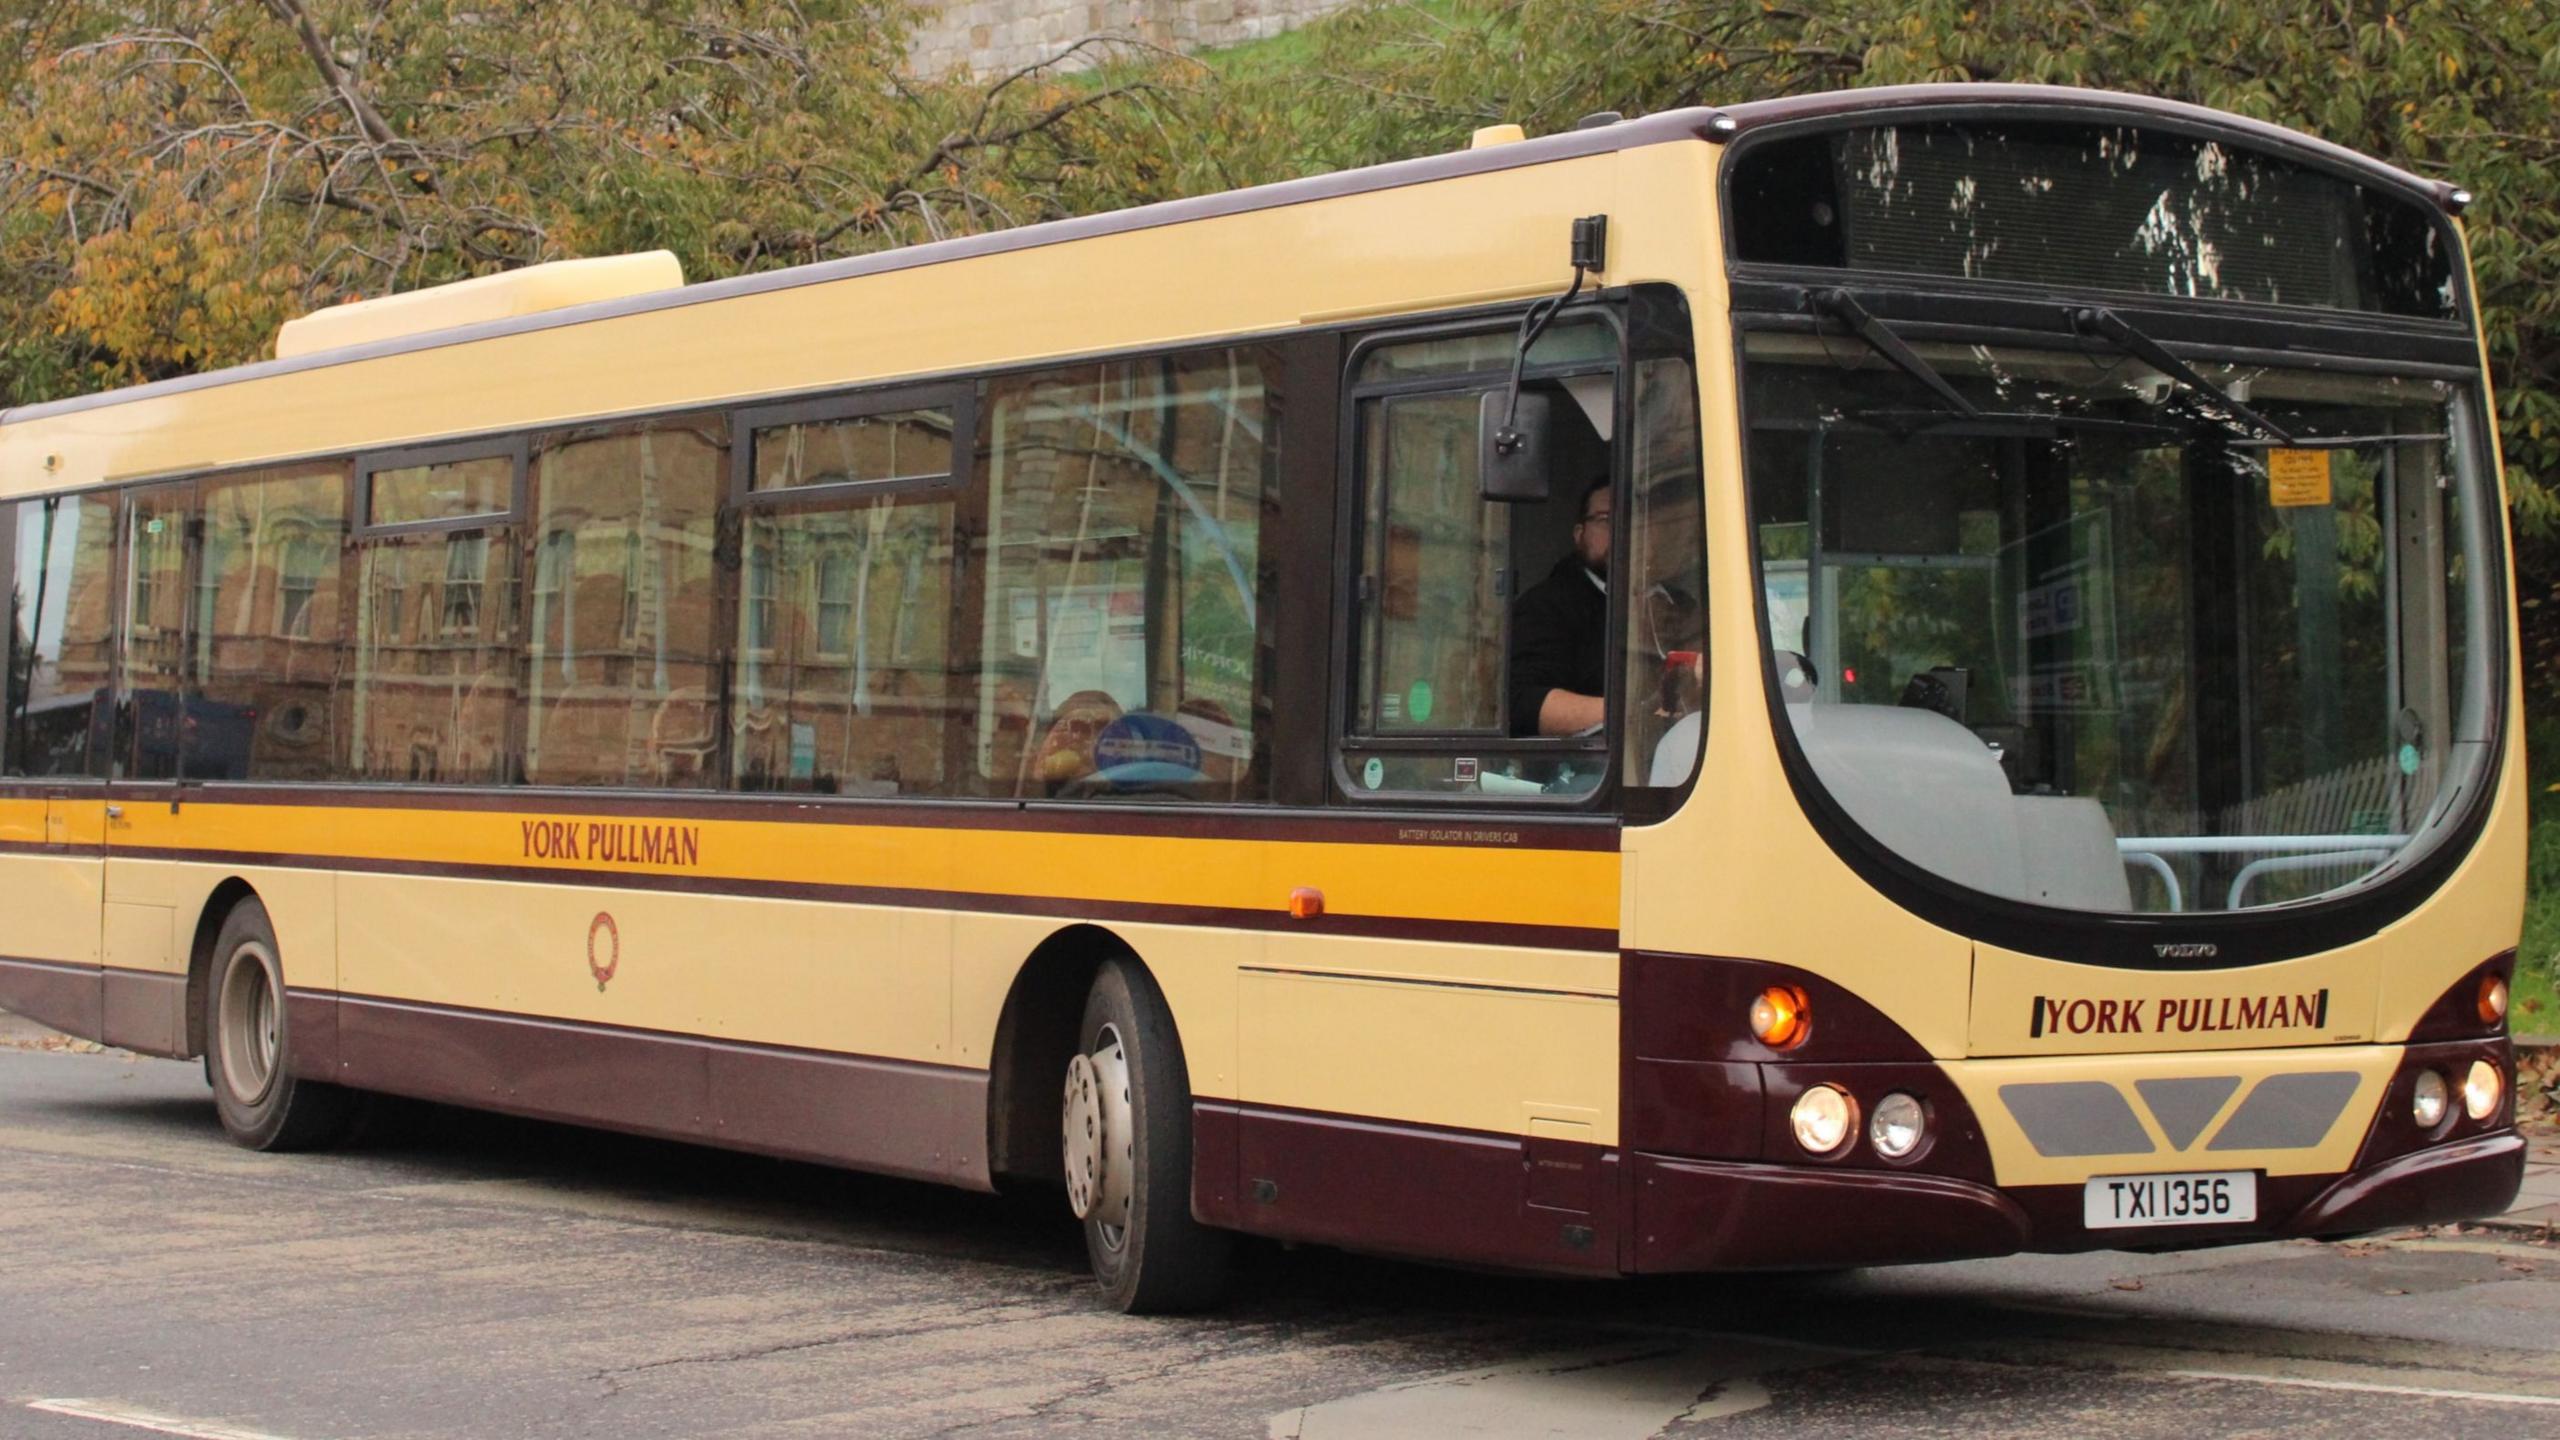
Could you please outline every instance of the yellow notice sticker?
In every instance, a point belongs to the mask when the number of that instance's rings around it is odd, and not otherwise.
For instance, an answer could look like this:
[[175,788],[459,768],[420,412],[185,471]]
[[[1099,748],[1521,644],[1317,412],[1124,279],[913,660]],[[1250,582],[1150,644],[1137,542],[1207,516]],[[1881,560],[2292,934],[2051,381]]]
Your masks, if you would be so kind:
[[2324,449],[2273,449],[2268,452],[2267,461],[2271,504],[2280,507],[2325,506],[2332,503],[2331,452]]

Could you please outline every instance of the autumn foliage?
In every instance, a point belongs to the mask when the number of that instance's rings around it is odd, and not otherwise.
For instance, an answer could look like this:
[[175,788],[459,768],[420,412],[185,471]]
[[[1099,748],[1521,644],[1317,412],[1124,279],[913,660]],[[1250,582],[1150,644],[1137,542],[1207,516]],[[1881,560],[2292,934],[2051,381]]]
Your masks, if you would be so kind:
[[1112,85],[1062,86],[1044,72],[948,85],[902,75],[909,11],[886,0],[679,0],[642,4],[166,0],[145,4],[0,2],[0,337],[0,400],[18,402],[258,359],[282,321],[319,306],[567,256],[667,247],[699,279],[1055,216],[1051,149],[1068,119],[1121,96]]
[[1496,119],[1552,131],[1593,110],[1646,111],[1845,86],[1916,81],[2039,81],[2175,96],[2298,128],[2476,191],[2469,221],[2516,513],[2529,537],[2560,528],[2560,4],[2483,0],[1371,0],[1278,42],[1201,60],[1126,49],[1096,73],[1045,69],[975,80],[904,73],[911,9],[897,0],[668,0],[541,4],[516,0],[0,0],[0,402],[33,399],[258,358],[280,321],[316,306],[546,259],[665,246],[699,279],[1447,149]]

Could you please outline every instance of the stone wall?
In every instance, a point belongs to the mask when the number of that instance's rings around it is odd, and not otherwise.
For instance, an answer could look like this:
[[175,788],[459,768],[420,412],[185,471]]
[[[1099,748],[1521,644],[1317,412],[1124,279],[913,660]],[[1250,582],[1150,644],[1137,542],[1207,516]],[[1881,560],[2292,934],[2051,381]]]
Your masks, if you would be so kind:
[[[1274,35],[1345,4],[1349,0],[943,0],[926,8],[938,12],[920,26],[911,50],[911,63],[918,73],[939,74],[960,67],[981,75],[1007,72],[1057,56],[1085,38],[1096,37],[1187,52],[1230,45]],[[1108,53],[1110,47],[1097,45],[1066,59],[1063,68],[1083,68]]]

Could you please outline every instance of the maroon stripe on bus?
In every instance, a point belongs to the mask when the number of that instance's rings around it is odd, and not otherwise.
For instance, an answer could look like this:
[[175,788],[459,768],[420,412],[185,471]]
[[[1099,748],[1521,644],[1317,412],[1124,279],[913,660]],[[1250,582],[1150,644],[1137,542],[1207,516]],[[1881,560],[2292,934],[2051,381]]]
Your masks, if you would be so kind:
[[[354,1087],[483,1109],[987,1190],[987,1073],[946,1066],[364,997],[337,1000],[338,1060],[334,1080]],[[309,996],[289,1014],[298,1021],[326,996]]]
[[29,959],[0,957],[0,1007],[67,1034],[94,1040],[102,1035],[102,970],[98,966]]
[[[1235,1197],[1221,1223],[1269,1237],[1521,1271],[1605,1275],[1619,1271],[1619,1154],[1597,1144],[1420,1125],[1261,1105],[1203,1102],[1194,1106],[1195,1125],[1206,1116],[1200,1157],[1211,1162],[1235,1155]],[[1215,1213],[1201,1202],[1218,1177],[1195,1177],[1195,1209]]]
[[142,1054],[183,1059],[189,1054],[187,1012],[189,978],[186,973],[151,972],[109,967],[102,971],[101,1041]]

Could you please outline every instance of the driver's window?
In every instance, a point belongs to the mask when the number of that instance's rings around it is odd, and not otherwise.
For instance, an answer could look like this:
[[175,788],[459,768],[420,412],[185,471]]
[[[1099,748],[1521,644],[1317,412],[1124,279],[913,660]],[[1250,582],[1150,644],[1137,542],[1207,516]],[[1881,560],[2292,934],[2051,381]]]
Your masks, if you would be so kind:
[[1609,769],[1604,728],[1609,681],[1617,352],[1616,330],[1597,318],[1555,326],[1531,355],[1524,386],[1558,400],[1546,501],[1491,501],[1483,497],[1478,464],[1483,406],[1507,382],[1514,335],[1508,330],[1376,346],[1364,353],[1354,374],[1353,411],[1359,460],[1349,690],[1339,779],[1353,795],[1569,800],[1596,790]]

